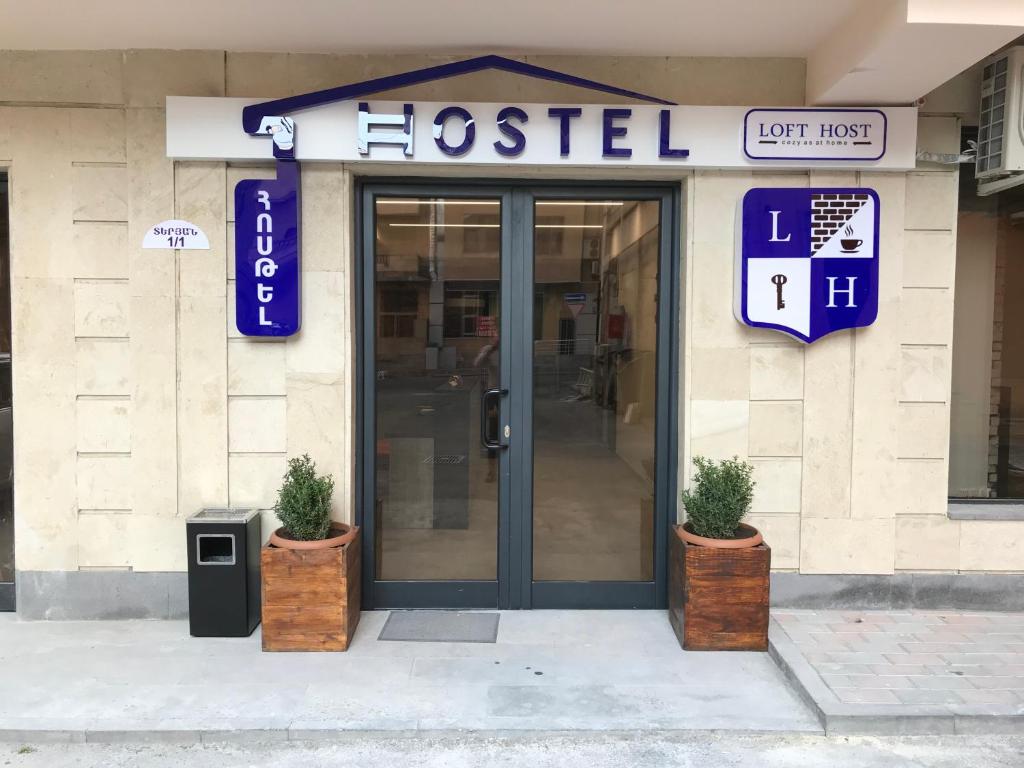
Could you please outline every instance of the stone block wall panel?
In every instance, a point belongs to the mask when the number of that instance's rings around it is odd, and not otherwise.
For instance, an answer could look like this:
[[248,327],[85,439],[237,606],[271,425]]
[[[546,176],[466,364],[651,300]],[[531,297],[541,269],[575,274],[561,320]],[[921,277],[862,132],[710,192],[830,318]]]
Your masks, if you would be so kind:
[[769,400],[798,401],[803,399],[804,371],[804,356],[802,346],[793,343],[777,345],[759,345],[750,348],[750,377],[749,390],[751,400]]
[[74,282],[75,337],[94,337],[127,338],[129,326],[129,284],[122,280],[87,280],[81,279]]
[[73,278],[92,279],[129,279],[129,268],[128,227],[127,222],[94,222],[76,221],[73,227],[73,255],[72,274]]
[[749,420],[749,447],[748,452],[749,456],[766,457],[800,456],[802,449],[802,403],[798,401],[755,401],[750,403]]
[[79,454],[86,453],[130,453],[132,432],[130,415],[131,405],[129,398],[95,398],[79,396],[77,403],[77,444]]
[[753,515],[774,514],[782,514],[799,515],[801,508],[801,487],[802,461],[798,456],[790,458],[751,458],[750,462],[754,469],[753,478],[755,482],[754,497],[751,511]]
[[127,169],[124,163],[91,163],[73,162],[72,173],[73,215],[75,221],[126,221],[128,217],[128,200]]
[[119,106],[123,104],[122,69],[123,51],[3,51],[0,55],[0,102],[38,104],[75,104],[103,106]]
[[103,512],[79,513],[77,534],[79,567],[83,569],[90,568],[128,568],[131,564],[132,549],[127,546],[131,515]]
[[131,468],[131,458],[129,454],[114,455],[110,454],[82,454],[77,458],[77,486],[79,515],[85,510],[92,511],[115,511],[130,514],[132,505]]
[[76,391],[78,395],[95,396],[115,396],[130,397],[132,391],[130,365],[130,343],[128,339],[114,338],[78,338],[76,342]]
[[228,417],[229,433],[228,448],[232,454],[284,454],[287,445],[286,424],[286,412],[287,402],[285,397],[232,397],[228,402]]

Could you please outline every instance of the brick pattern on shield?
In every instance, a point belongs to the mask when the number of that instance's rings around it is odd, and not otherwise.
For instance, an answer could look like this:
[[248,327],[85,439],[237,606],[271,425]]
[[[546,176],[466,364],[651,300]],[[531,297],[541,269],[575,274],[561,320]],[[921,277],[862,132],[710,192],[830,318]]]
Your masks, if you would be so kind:
[[868,194],[834,193],[836,194],[818,194],[812,195],[813,212],[812,217],[812,227],[811,250],[812,256],[823,245],[861,208],[868,202]]

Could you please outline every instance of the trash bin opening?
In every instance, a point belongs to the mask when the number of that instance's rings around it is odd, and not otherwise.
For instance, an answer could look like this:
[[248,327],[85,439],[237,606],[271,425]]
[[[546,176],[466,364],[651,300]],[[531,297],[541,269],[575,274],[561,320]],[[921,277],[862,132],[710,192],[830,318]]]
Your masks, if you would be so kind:
[[197,534],[197,564],[235,564],[234,534]]

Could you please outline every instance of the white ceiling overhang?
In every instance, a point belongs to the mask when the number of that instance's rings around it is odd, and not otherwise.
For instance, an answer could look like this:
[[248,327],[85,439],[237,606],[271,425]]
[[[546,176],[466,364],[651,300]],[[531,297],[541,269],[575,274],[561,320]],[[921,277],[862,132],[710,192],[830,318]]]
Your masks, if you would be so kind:
[[134,0],[94,0],[69,3],[65,0],[0,0],[0,50],[195,49],[264,52],[397,54],[402,53],[536,55],[779,57],[807,59],[807,102],[811,104],[909,104],[985,56],[1024,34],[1023,0],[756,0],[637,0],[588,0],[584,1],[520,0],[513,4],[488,0],[470,3],[463,0],[390,0],[380,5],[356,0],[176,0],[173,4]]
[[806,100],[811,104],[895,104],[908,103],[926,94],[983,58],[1024,34],[1024,0],[862,0],[853,14],[819,41],[807,58]]

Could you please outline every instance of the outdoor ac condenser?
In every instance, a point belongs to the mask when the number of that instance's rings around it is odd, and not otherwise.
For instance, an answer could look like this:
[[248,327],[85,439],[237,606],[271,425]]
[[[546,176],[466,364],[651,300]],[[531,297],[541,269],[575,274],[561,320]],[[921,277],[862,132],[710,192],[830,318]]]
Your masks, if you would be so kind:
[[980,109],[976,178],[986,179],[1005,174],[1024,171],[1024,46],[1015,46],[991,57],[984,63]]

